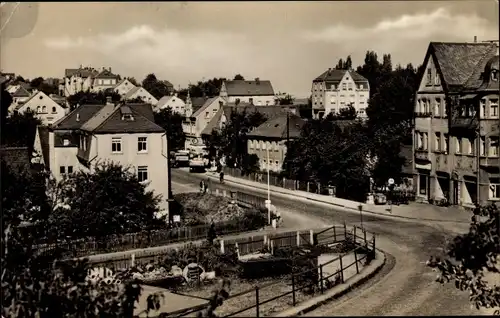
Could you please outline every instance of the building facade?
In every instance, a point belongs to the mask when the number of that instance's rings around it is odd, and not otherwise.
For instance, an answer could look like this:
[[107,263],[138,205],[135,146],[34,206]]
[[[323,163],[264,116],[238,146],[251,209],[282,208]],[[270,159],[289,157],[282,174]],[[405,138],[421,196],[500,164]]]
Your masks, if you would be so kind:
[[186,104],[182,99],[177,96],[177,94],[172,94],[174,95],[166,96],[162,97],[155,106],[155,111],[160,111],[158,110],[169,108],[174,112],[182,115],[185,116],[187,115],[186,108]]
[[413,136],[414,142],[414,182],[417,198],[423,201],[433,201],[445,199],[453,204],[469,206],[477,202],[483,204],[500,200],[500,173],[498,140],[500,136],[498,108],[499,93],[498,74],[498,46],[490,43],[445,43],[431,42],[424,61],[425,71],[421,78],[415,101],[415,124]]
[[166,132],[160,127],[154,123],[154,117],[151,105],[145,104],[120,104],[116,105],[109,102],[107,105],[83,105],[73,111],[51,127],[38,127],[34,148],[38,155],[37,160],[50,170],[56,180],[60,180],[63,176],[80,170],[92,172],[99,162],[111,161],[130,168],[147,188],[163,196],[159,208],[168,210],[169,188],[168,151]]
[[25,111],[30,111],[41,121],[43,125],[50,125],[56,122],[65,116],[69,113],[69,107],[63,103],[59,103],[54,100],[49,96],[47,96],[43,91],[33,92],[33,95],[23,103],[19,104],[15,110],[16,111],[21,114],[27,112]]
[[63,82],[60,86],[59,90],[62,91],[64,96],[68,97],[82,91],[84,92],[91,91],[93,84],[93,78],[100,73],[95,69],[90,67],[85,67],[81,66],[77,69],[65,69],[65,76]]
[[311,95],[313,118],[317,119],[326,116],[330,113],[339,114],[340,110],[352,106],[356,112],[358,118],[367,118],[366,111],[370,93],[370,88],[368,80],[353,70],[339,70],[330,68],[322,74],[312,81]]
[[124,100],[133,100],[139,98],[144,102],[150,104],[154,106],[158,103],[158,100],[151,94],[145,89],[142,87],[135,87],[130,90],[130,91],[126,93],[123,97]]
[[276,97],[271,82],[268,80],[261,80],[256,77],[254,81],[239,80],[225,81],[222,85],[220,91],[220,97],[224,98],[229,103],[233,103],[240,102],[252,104],[256,106],[270,106],[276,104]]
[[280,172],[286,155],[287,149],[286,143],[288,139],[298,138],[305,121],[297,115],[291,113],[283,112],[268,120],[264,123],[248,134],[247,149],[248,155],[255,154],[259,159],[259,165],[261,170],[265,171],[269,170],[275,172]]

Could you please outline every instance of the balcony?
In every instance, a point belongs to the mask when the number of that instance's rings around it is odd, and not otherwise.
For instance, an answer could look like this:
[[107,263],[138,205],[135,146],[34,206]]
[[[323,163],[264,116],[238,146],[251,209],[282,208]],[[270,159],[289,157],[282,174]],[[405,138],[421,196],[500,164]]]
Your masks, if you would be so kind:
[[429,150],[417,149],[415,151],[414,157],[415,155],[415,159],[423,161],[427,161],[430,162],[430,155],[428,151]]
[[478,119],[475,117],[456,117],[451,119],[450,126],[450,130],[458,130],[475,131],[478,127]]
[[498,157],[481,157],[480,160],[480,166],[485,167],[492,167],[500,168],[500,158]]

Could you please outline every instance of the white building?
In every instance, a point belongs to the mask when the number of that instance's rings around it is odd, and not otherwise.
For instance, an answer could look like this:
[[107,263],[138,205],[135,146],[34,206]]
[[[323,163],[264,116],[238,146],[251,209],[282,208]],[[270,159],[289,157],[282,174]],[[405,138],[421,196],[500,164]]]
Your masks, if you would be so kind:
[[65,69],[65,76],[63,80],[63,84],[60,85],[60,90],[62,90],[65,97],[68,97],[82,91],[84,92],[92,90],[94,77],[100,73],[96,69],[89,67],[81,67],[77,69]]
[[257,77],[254,81],[240,80],[225,81],[222,85],[219,96],[225,99],[229,103],[240,103],[238,102],[249,103],[258,106],[270,106],[276,104],[276,97],[271,82],[268,80],[261,80]]
[[186,109],[186,104],[181,98],[177,97],[177,94],[173,95],[171,95],[162,97],[158,102],[155,107],[155,111],[158,111],[162,109],[171,108],[173,112],[175,112],[185,116],[186,114],[185,107]]
[[150,104],[154,106],[158,103],[158,100],[151,94],[145,89],[142,87],[133,87],[128,93],[123,96],[123,100],[132,100],[137,98],[141,98],[142,101],[146,103]]
[[368,104],[370,89],[368,80],[353,70],[345,70],[329,69],[313,80],[311,91],[312,98],[313,118],[319,118],[330,113],[338,114],[340,110],[348,107],[353,106],[359,118],[367,118],[366,111]]
[[43,125],[49,125],[54,123],[62,118],[69,113],[69,107],[63,103],[59,103],[41,91],[38,91],[33,93],[33,94],[29,99],[18,105],[15,111],[22,114],[29,110],[34,113],[36,117],[40,119]]
[[114,87],[114,91],[120,95],[120,96],[124,96],[125,95],[132,89],[136,87],[132,82],[127,79],[123,79]]

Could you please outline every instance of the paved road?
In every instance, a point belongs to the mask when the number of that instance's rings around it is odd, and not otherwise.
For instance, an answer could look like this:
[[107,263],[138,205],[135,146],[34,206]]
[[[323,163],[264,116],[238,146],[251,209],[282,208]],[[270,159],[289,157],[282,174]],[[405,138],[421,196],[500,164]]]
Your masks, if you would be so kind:
[[[436,273],[424,265],[429,256],[440,254],[442,246],[458,232],[466,231],[469,226],[461,224],[419,222],[415,223],[402,220],[382,218],[375,216],[363,215],[363,222],[367,230],[377,234],[377,246],[388,254],[388,261],[381,274],[369,282],[362,288],[356,290],[337,300],[323,306],[307,314],[308,316],[343,315],[476,315],[482,313],[470,308],[467,294],[459,292],[452,285],[442,286],[435,282]],[[337,210],[333,207],[293,198],[287,199],[271,195],[271,200],[280,210],[285,221],[289,218],[314,224],[323,223],[337,223],[360,224],[360,216],[356,213]],[[173,181],[178,184],[183,184],[187,187],[191,184],[198,184],[201,178],[207,178],[202,174],[192,174],[179,170],[172,170]],[[228,183],[221,185],[215,182],[220,189],[238,190],[257,195],[263,195],[261,190]]]

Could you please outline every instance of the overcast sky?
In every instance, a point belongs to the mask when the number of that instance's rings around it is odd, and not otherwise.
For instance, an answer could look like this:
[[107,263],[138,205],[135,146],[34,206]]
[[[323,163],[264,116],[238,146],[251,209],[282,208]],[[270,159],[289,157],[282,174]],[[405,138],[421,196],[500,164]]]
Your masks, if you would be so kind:
[[499,8],[497,0],[477,0],[473,1],[413,1],[367,2],[340,1],[332,2],[242,2],[95,3],[21,3],[11,15],[15,6],[12,2],[1,6],[1,44],[0,66],[3,71],[17,73],[29,78],[37,76],[62,78],[65,68],[76,68],[81,64],[96,67],[112,67],[113,72],[141,80],[149,73],[183,87],[202,78],[231,77],[240,72],[245,78],[258,78],[271,80],[276,91],[291,93],[299,97],[309,95],[311,80],[329,67],[334,67],[338,60],[351,54],[354,65],[362,64],[366,50],[375,50],[378,54],[391,53],[394,64],[403,63],[422,64],[429,41],[472,41],[475,35],[481,40],[498,39]]

